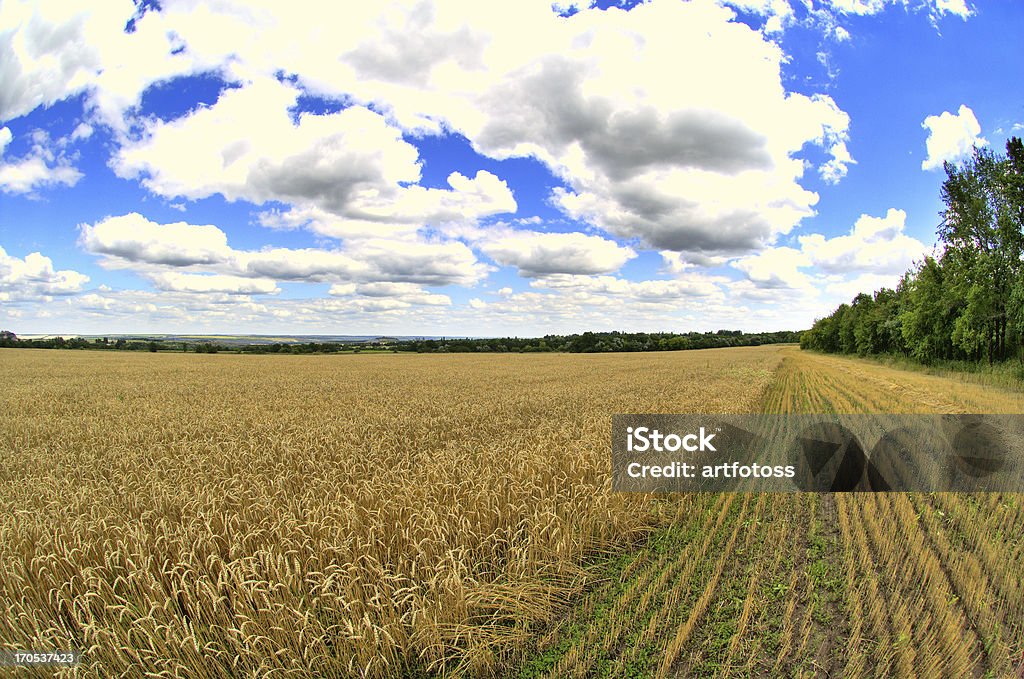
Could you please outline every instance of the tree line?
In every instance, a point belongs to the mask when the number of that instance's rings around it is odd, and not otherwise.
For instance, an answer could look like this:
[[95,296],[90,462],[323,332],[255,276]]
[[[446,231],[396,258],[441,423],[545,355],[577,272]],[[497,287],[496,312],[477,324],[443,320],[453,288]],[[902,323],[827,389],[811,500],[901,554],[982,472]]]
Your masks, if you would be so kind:
[[976,149],[970,158],[958,164],[945,163],[941,196],[944,206],[937,235],[939,243],[935,256],[928,256],[904,274],[895,290],[884,288],[871,295],[863,293],[820,320],[801,336],[801,347],[831,353],[904,355],[926,364],[949,359],[992,363],[1017,358],[1024,361],[1024,261],[1024,143],[1015,136],[1007,142],[1005,155],[985,148]]
[[404,341],[396,345],[397,350],[425,353],[464,352],[548,352],[581,353],[664,351],[731,347],[783,343],[797,343],[801,333],[794,331],[786,331],[755,333],[745,333],[739,330],[719,330],[714,332],[664,333],[589,332],[564,335],[548,335],[538,338],[518,338],[415,340]]
[[507,352],[531,353],[538,352],[589,353],[614,352],[666,351],[747,346],[782,343],[797,343],[801,334],[797,331],[746,333],[739,330],[719,330],[714,332],[664,333],[587,332],[579,334],[552,335],[536,338],[507,337],[503,338],[379,339],[356,342],[333,342],[222,344],[208,341],[198,342],[167,341],[155,339],[134,340],[98,338],[91,341],[80,337],[69,338],[20,339],[12,331],[0,331],[0,347],[145,351],[170,351],[204,353],[300,354],[381,351],[426,353]]

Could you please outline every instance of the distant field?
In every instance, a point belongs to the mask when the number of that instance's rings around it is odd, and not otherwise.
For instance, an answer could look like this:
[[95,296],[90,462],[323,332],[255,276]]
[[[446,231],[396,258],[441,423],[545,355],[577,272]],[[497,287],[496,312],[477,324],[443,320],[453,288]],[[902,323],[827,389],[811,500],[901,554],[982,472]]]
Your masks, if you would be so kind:
[[80,676],[153,673],[228,677],[290,672],[300,676],[401,676],[436,673],[537,676],[1011,676],[1024,648],[1024,498],[1016,495],[704,495],[656,498],[610,493],[610,416],[622,412],[1024,412],[1024,394],[773,346],[648,354],[261,356],[0,350],[0,647],[85,650]]

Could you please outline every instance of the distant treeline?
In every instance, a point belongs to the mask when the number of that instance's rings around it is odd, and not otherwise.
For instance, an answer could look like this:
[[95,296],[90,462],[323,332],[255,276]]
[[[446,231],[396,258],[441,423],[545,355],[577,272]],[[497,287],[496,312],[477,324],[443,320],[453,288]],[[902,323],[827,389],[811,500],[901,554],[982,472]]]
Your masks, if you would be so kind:
[[956,166],[947,162],[941,196],[945,206],[937,236],[943,247],[941,255],[926,258],[902,278],[896,289],[881,289],[872,295],[860,294],[819,321],[801,337],[801,347],[835,353],[905,355],[926,364],[945,360],[997,362],[1016,357],[1024,360],[1021,351],[1024,333],[1024,144],[1016,136],[1007,142],[1005,156],[986,149],[976,149],[972,158]]
[[799,342],[800,332],[788,331],[757,333],[747,333],[737,330],[720,330],[716,332],[664,333],[587,332],[581,334],[563,335],[547,335],[541,338],[459,339],[423,340],[408,340],[395,345],[398,350],[426,353],[443,352],[555,352],[578,353],[664,351],[715,348]]
[[182,342],[174,345],[157,340],[144,340],[119,338],[113,341],[108,338],[98,338],[91,341],[81,337],[73,337],[69,338],[59,337],[31,339],[21,339],[12,331],[2,330],[0,334],[0,347],[7,348],[73,349],[90,349],[136,351],[181,350],[183,346]]
[[795,331],[747,333],[737,330],[720,330],[716,332],[656,333],[588,332],[570,335],[548,335],[540,338],[452,339],[419,339],[405,340],[383,339],[355,342],[322,342],[224,345],[211,342],[191,342],[154,340],[135,340],[100,338],[92,340],[73,338],[21,339],[9,331],[0,331],[0,347],[47,348],[142,351],[170,351],[204,353],[300,354],[379,351],[430,353],[503,352],[558,352],[577,353],[663,351],[716,348],[799,342],[801,334]]

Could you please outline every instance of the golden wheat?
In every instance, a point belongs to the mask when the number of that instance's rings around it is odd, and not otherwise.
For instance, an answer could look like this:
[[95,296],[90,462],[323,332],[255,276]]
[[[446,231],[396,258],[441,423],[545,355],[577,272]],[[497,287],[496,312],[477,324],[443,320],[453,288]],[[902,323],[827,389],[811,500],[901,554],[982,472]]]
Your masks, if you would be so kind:
[[634,541],[660,521],[665,502],[610,492],[609,421],[614,412],[753,411],[772,376],[775,348],[650,355],[456,356],[411,355],[299,357],[113,354],[6,350],[0,356],[0,508],[0,644],[9,648],[82,648],[85,675],[185,673],[225,676],[281,671],[327,675],[393,676],[421,669],[487,673],[581,588],[584,557]]
[[1024,412],[1024,394],[780,346],[641,355],[378,355],[320,356],[142,355],[4,350],[0,355],[0,647],[52,649],[73,646],[86,652],[78,676],[399,676],[415,673],[545,676],[1009,676],[1024,654],[1024,498],[1020,495],[627,495],[610,490],[610,415],[633,412]]

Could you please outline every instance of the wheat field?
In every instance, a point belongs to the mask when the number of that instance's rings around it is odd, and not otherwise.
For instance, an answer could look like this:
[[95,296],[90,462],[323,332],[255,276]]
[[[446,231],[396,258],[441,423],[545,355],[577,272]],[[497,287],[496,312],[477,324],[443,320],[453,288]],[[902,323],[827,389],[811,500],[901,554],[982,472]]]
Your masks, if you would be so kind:
[[1017,495],[626,495],[610,491],[610,418],[626,412],[1024,412],[1022,394],[778,346],[649,354],[241,356],[3,350],[0,357],[0,648],[81,649],[83,664],[59,671],[76,676],[830,676],[1012,676],[1024,652],[1024,503]]
[[659,522],[666,508],[648,499],[610,493],[608,452],[611,414],[653,408],[665,411],[756,409],[779,359],[772,351],[743,350],[616,356],[257,356],[142,354],[9,350],[0,353],[0,458],[0,642],[10,648],[80,648],[85,654],[82,675],[261,675],[276,671],[331,676],[394,676],[422,671],[488,672],[585,585],[584,558],[637,540]]

